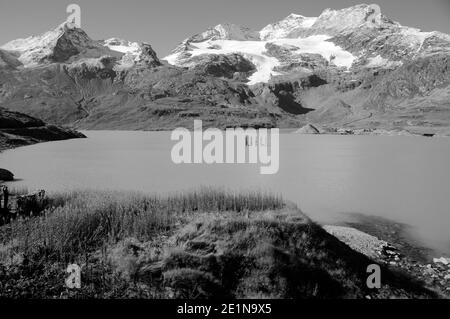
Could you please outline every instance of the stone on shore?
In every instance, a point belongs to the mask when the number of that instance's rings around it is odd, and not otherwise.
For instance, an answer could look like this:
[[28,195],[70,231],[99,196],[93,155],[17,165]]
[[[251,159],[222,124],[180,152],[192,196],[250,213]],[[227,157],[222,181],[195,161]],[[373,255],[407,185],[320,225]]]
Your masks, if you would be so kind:
[[311,124],[308,124],[304,126],[297,131],[296,132],[296,133],[301,134],[320,134],[320,130],[318,128]]
[[449,265],[450,263],[450,258],[440,257],[442,258],[435,258],[434,257],[433,262],[437,264],[438,263],[444,264],[445,265]]

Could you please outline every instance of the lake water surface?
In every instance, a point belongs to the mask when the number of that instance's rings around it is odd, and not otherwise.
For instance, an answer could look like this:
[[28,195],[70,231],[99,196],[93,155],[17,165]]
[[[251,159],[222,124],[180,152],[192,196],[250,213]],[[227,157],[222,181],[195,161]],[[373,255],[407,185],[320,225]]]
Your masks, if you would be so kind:
[[90,138],[40,144],[8,151],[0,154],[0,167],[11,170],[19,180],[10,186],[55,191],[90,188],[97,189],[134,190],[148,192],[164,193],[187,190],[203,186],[215,186],[235,190],[260,189],[282,194],[284,198],[296,202],[304,212],[316,221],[327,223],[341,220],[346,213],[358,213],[383,217],[411,225],[417,238],[427,246],[450,256],[450,139],[440,138],[373,136],[345,136],[280,134],[280,168],[277,175],[259,175],[259,164],[226,164],[204,165],[192,164],[174,165],[171,159],[171,149],[174,144],[168,132],[139,132],[89,131],[84,133]]

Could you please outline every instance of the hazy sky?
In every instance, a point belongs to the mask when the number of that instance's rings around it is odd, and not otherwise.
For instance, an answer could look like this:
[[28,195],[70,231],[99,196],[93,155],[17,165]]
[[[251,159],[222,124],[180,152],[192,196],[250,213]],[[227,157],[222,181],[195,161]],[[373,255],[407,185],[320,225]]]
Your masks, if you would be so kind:
[[[82,27],[93,39],[105,39],[113,36],[133,41],[141,41],[150,43],[161,57],[165,56],[180,42],[189,36],[203,31],[209,27],[226,22],[244,25],[258,30],[268,24],[282,19],[291,13],[301,14],[305,16],[318,16],[326,8],[340,9],[365,2],[348,0],[184,0],[70,0],[0,0],[0,45],[17,38],[23,38],[50,30],[66,20],[66,6],[71,3],[80,4],[82,11]],[[379,4],[383,13],[392,19],[408,26],[418,27],[425,31],[437,30],[450,34],[450,0],[376,0],[375,3]]]

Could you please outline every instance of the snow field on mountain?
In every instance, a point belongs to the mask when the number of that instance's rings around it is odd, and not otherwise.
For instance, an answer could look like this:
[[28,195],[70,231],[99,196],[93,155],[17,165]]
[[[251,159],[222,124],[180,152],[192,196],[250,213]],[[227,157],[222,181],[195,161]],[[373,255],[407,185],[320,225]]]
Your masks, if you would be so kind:
[[[278,59],[264,55],[266,50],[265,46],[267,42],[263,41],[246,41],[224,40],[218,40],[214,41],[207,41],[194,44],[195,49],[191,52],[192,56],[197,56],[205,54],[224,54],[239,53],[249,60],[255,65],[257,70],[249,79],[249,84],[254,84],[260,82],[267,82],[270,78],[273,73],[273,68],[281,64]],[[221,49],[215,49],[218,45]]]
[[[291,39],[279,39],[271,41],[247,41],[225,40],[211,40],[198,43],[192,43],[193,50],[189,52],[192,57],[209,54],[225,55],[235,53],[241,54],[256,66],[256,71],[253,75],[249,77],[249,86],[261,82],[268,82],[272,76],[281,75],[273,69],[281,64],[281,61],[274,57],[266,56],[266,44],[271,43],[280,46],[296,47],[297,49],[292,51],[292,55],[306,53],[319,54],[329,61],[331,56],[335,56],[333,62],[336,66],[349,68],[356,58],[355,56],[332,43],[327,41],[331,37],[323,35],[316,35],[305,38]],[[179,65],[186,65],[178,59],[181,53],[176,53],[165,58],[170,64]]]
[[38,62],[33,59],[35,55],[39,54],[44,55],[48,55],[52,53],[52,49],[50,44],[55,41],[59,35],[53,31],[49,31],[51,32],[47,32],[42,36],[34,36],[24,39],[19,39],[12,41],[1,47],[2,49],[13,52],[20,52],[18,59],[24,66],[29,67],[37,66]]
[[409,42],[411,46],[416,46],[420,49],[427,38],[432,36],[436,33],[434,32],[422,32],[421,30],[414,28],[406,27],[402,27],[400,33],[403,37],[404,37],[405,41]]
[[261,40],[268,40],[281,38],[285,38],[289,34],[295,30],[302,29],[311,28],[317,20],[319,18],[313,17],[305,17],[300,15],[292,14],[285,19],[277,23],[271,24],[267,26],[260,31],[260,36]]
[[298,47],[298,50],[295,51],[296,54],[309,53],[322,55],[326,60],[330,61],[330,56],[335,56],[333,62],[336,66],[350,68],[356,57],[349,52],[344,50],[340,47],[331,42],[326,41],[332,37],[324,35],[315,35],[306,38],[288,39],[279,39],[271,42],[277,45],[288,45]]
[[121,39],[117,39],[113,38],[105,41],[104,46],[108,47],[110,50],[126,54],[128,53],[133,54],[139,54],[141,49],[140,48],[139,44],[135,42],[129,42]]

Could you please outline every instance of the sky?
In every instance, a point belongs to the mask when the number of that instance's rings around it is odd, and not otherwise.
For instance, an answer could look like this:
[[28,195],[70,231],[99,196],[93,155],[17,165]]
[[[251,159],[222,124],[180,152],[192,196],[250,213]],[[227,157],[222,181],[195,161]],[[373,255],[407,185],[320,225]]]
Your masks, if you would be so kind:
[[[270,23],[278,21],[293,13],[309,16],[318,16],[325,8],[340,9],[365,2],[362,0],[357,1],[349,0],[194,0],[69,0],[0,0],[0,46],[13,39],[36,35],[53,29],[67,19],[66,7],[73,2],[81,6],[82,14],[82,27],[92,39],[105,39],[116,37],[133,41],[150,43],[160,57],[164,57],[178,44],[187,37],[196,34],[220,23],[233,23],[243,25],[258,30]],[[403,25],[420,28],[424,31],[439,31],[450,34],[450,0],[375,0],[385,15]]]

